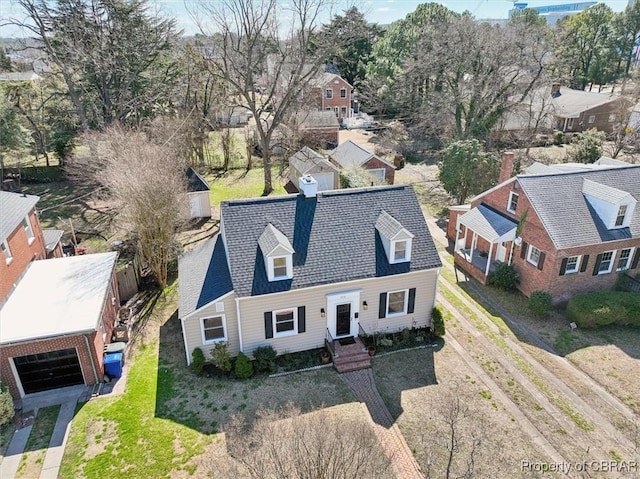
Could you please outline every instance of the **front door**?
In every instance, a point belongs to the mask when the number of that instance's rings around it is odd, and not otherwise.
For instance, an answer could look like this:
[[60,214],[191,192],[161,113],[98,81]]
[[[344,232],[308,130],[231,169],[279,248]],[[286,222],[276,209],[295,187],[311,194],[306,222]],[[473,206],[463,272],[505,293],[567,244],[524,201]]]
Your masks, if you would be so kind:
[[351,303],[345,303],[336,305],[336,336],[339,337],[352,335],[350,333],[351,325],[350,327],[351,319]]
[[506,250],[505,243],[501,242],[497,244],[496,256],[496,260],[504,263],[506,258]]

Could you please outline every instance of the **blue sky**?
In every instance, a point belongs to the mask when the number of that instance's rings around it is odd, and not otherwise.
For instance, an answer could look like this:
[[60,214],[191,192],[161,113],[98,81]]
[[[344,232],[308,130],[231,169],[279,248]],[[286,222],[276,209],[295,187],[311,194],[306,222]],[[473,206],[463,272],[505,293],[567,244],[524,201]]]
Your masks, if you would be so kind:
[[[412,0],[337,0],[336,10],[340,11],[349,5],[355,5],[365,14],[369,21],[380,24],[387,24],[404,17],[415,9],[420,4],[427,1]],[[467,10],[473,13],[476,18],[507,18],[508,11],[512,6],[512,2],[507,0],[448,0],[440,2],[452,10],[459,12]],[[179,27],[184,30],[186,34],[192,34],[197,31],[187,9],[197,6],[199,0],[149,0],[149,3],[158,5],[162,12],[177,19]],[[0,0],[0,21],[10,17],[20,17],[21,13],[14,0]],[[573,2],[564,0],[533,0],[528,2],[529,6],[556,5]],[[608,0],[603,3],[607,4],[615,11],[622,11],[628,5],[628,0]],[[14,28],[5,26],[1,28],[0,37],[19,35],[19,31]]]

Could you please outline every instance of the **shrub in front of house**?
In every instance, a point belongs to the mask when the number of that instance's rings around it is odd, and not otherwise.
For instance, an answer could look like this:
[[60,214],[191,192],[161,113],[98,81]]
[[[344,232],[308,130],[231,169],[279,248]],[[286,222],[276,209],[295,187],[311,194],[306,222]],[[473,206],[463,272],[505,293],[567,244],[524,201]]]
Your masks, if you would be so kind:
[[640,327],[640,295],[635,293],[616,291],[607,291],[581,294],[574,296],[569,302],[566,309],[568,318],[582,328],[595,328],[612,324],[636,327]]
[[228,350],[228,344],[225,342],[217,342],[214,347],[211,351],[212,361],[215,367],[219,369],[228,374],[232,371],[232,366],[231,357]]
[[440,308],[436,306],[432,309],[433,330],[433,334],[439,337],[445,336],[445,327],[444,320],[442,312]]
[[513,265],[509,265],[505,263],[500,263],[488,274],[488,284],[495,287],[508,291],[514,291],[517,287],[519,276]]
[[551,311],[553,306],[552,299],[551,295],[544,291],[534,291],[529,299],[528,304],[528,309],[535,315],[539,317],[543,317],[548,316]]
[[272,373],[276,371],[277,367],[276,362],[277,352],[273,347],[269,345],[270,346],[261,346],[255,349],[253,355],[255,362],[255,370],[258,372]]
[[235,363],[235,376],[239,379],[246,379],[250,378],[253,374],[253,366],[250,360],[244,353],[240,352],[237,357]]
[[202,372],[204,367],[205,361],[205,357],[203,352],[201,348],[195,348],[192,353],[192,361],[190,366],[192,371],[199,376]]
[[0,382],[0,426],[4,426],[12,421],[14,417],[14,406],[12,397],[8,389],[4,384]]

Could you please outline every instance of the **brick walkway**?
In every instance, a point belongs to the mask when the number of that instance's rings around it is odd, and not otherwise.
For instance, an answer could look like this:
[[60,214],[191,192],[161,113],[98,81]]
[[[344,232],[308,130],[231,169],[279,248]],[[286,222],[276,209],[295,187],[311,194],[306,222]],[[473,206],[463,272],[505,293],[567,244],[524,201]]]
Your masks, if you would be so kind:
[[365,404],[373,423],[374,431],[391,463],[394,474],[401,479],[423,479],[424,477],[405,440],[377,389],[371,368],[344,373],[340,375],[353,391],[358,399]]

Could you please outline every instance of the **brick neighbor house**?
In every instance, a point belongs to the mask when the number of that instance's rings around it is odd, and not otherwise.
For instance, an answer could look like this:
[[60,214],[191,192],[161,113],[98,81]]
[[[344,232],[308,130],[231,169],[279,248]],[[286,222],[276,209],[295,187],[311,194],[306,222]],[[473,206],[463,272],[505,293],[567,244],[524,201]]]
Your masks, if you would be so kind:
[[32,393],[79,384],[96,384],[103,379],[103,348],[111,339],[120,303],[115,273],[116,252],[109,253],[63,257],[60,242],[62,230],[42,230],[36,211],[37,196],[6,192],[0,192],[0,288],[0,381],[7,385],[15,400]]
[[470,205],[450,208],[448,235],[453,242],[455,264],[481,282],[486,283],[488,275],[498,262],[512,264],[521,276],[518,288],[527,296],[538,290],[549,292],[556,303],[566,302],[575,294],[613,288],[617,278],[616,272],[637,269],[640,257],[640,208],[636,205],[640,199],[640,166],[630,165],[614,160],[602,159],[594,165],[559,165],[555,167],[536,165],[526,174],[510,177],[513,169],[513,154],[505,153],[503,159],[500,182],[497,186],[473,198]]
[[333,111],[340,122],[352,116],[352,100],[353,86],[351,85],[339,75],[332,73],[324,72],[318,77],[314,83],[315,88],[317,92],[317,107],[322,111]]
[[36,211],[36,205],[39,199],[37,196],[11,192],[0,191],[0,250],[2,254],[0,258],[0,305],[14,287],[28,265],[31,261],[44,259],[48,257],[62,257],[62,251],[60,242],[62,234],[61,230],[42,230]]

